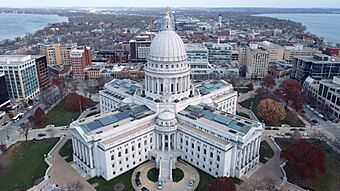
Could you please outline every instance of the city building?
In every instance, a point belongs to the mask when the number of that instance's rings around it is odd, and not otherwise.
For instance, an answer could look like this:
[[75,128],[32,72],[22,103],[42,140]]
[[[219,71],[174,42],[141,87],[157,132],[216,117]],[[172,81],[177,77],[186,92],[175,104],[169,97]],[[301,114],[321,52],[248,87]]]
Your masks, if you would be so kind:
[[72,71],[73,79],[78,80],[84,80],[85,78],[85,70],[90,67],[92,63],[91,52],[91,48],[86,46],[82,46],[84,47],[78,47],[72,50],[71,53],[71,59]]
[[213,67],[209,64],[208,58],[209,52],[207,48],[201,43],[193,43],[189,44],[185,44],[186,48],[188,64],[189,62],[191,69],[191,78],[194,79],[208,79],[211,73],[212,75],[213,71]]
[[259,47],[260,47],[268,51],[269,55],[269,62],[272,63],[283,60],[284,53],[284,49],[283,47],[273,43],[266,41],[264,41],[259,43]]
[[204,43],[204,45],[208,48],[209,52],[209,54],[208,58],[209,62],[216,62],[227,63],[227,64],[231,63],[232,59],[232,51],[233,49],[231,45],[227,43],[214,43],[208,42],[210,43]]
[[322,52],[316,49],[309,48],[302,46],[304,45],[298,44],[297,45],[291,46],[285,46],[284,49],[284,57],[283,59],[289,63],[292,62],[294,57],[305,56],[313,56],[315,54],[321,54]]
[[49,74],[46,57],[45,55],[32,55],[32,58],[35,59],[35,60],[37,71],[39,82],[39,86],[41,91],[46,89],[51,86],[50,85],[51,81],[50,82]]
[[112,50],[101,50],[96,53],[96,58],[99,59],[103,58],[108,59],[109,63],[114,63],[115,59],[115,52]]
[[221,27],[222,27],[222,17],[221,13],[218,17],[218,26]]
[[246,53],[247,57],[246,63],[247,69],[246,74],[246,78],[251,79],[261,79],[267,76],[268,75],[269,57],[269,52],[266,50],[258,46],[258,44],[249,44],[249,48],[248,46]]
[[45,45],[41,45],[41,53],[46,56],[48,66],[49,65],[71,65],[71,60],[70,56],[71,50],[72,50],[77,47],[77,44],[73,43],[69,44],[57,44]]
[[340,48],[327,47],[325,51],[325,54],[331,56],[340,56]]
[[289,76],[292,69],[293,68],[286,65],[286,64],[281,61],[281,62],[270,63],[268,67],[268,74],[272,75],[275,78],[280,78],[284,77]]
[[319,104],[326,107],[324,107],[326,111],[326,112],[337,119],[340,119],[340,77],[338,77],[334,76],[333,79],[323,80],[322,79],[319,83],[318,100]]
[[310,77],[307,77],[305,81],[303,82],[302,89],[305,96],[306,96],[307,102],[313,103],[317,103],[317,99],[319,90],[320,81],[314,79]]
[[9,104],[10,104],[10,100],[9,95],[7,90],[6,79],[6,78],[4,73],[0,73],[0,88],[1,86],[0,91],[0,108],[5,106]]
[[312,56],[305,56],[295,57],[292,62],[293,66],[293,70],[292,77],[298,80],[302,83],[303,83],[305,79],[309,76],[316,80],[328,79],[332,79],[335,76],[340,76],[340,58],[334,57],[329,56],[324,54],[315,54]]
[[10,99],[18,99],[26,101],[29,99],[33,99],[39,95],[40,91],[39,86],[39,82],[37,70],[35,60],[32,56],[28,55],[0,55],[0,73],[4,73],[5,75],[7,88]]
[[136,62],[146,62],[150,50],[151,40],[154,34],[152,33],[145,33],[147,34],[143,34],[136,37],[136,39],[132,40],[129,41],[130,49],[129,61]]
[[144,83],[140,84],[133,81],[116,79],[106,84],[104,90],[100,91],[100,98],[101,114],[75,121],[70,124],[70,130],[72,135],[73,153],[73,162],[90,177],[100,176],[106,180],[110,180],[132,169],[148,160],[156,161],[156,167],[159,171],[159,181],[172,182],[172,169],[176,169],[176,164],[182,160],[195,167],[215,177],[224,176],[241,178],[250,173],[259,162],[259,154],[261,137],[263,130],[262,124],[236,115],[237,93],[231,85],[222,80],[218,81],[208,81],[194,86],[190,79],[190,65],[187,60],[187,54],[185,46],[181,39],[172,29],[169,11],[165,18],[166,24],[164,30],[157,35],[152,41],[147,62],[144,68],[145,75]]
[[129,52],[127,50],[123,49],[118,49],[114,50],[114,63],[127,63],[128,61]]

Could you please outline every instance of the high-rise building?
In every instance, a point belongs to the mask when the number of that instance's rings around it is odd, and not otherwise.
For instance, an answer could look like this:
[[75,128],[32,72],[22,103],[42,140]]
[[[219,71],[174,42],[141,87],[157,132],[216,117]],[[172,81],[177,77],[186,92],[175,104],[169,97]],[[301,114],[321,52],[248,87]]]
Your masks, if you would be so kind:
[[293,78],[299,80],[302,84],[308,76],[316,80],[331,79],[335,76],[340,76],[340,59],[336,57],[332,57],[324,54],[315,54],[312,56],[305,56],[295,57],[292,62],[293,66]]
[[262,48],[268,51],[269,55],[269,59],[268,59],[270,63],[275,63],[273,62],[281,61],[283,60],[284,52],[284,48],[281,46],[267,41],[263,41],[263,42],[258,43],[260,48]]
[[266,50],[258,46],[258,44],[249,44],[249,46],[246,53],[247,55],[246,66],[247,64],[246,78],[251,79],[261,79],[267,76],[268,75],[269,57],[269,52]]
[[35,60],[37,71],[38,76],[39,80],[39,86],[41,91],[47,89],[50,85],[51,81],[50,81],[48,68],[47,63],[46,56],[42,55],[32,55],[32,58],[35,59]]
[[285,46],[284,49],[284,60],[288,62],[288,63],[292,62],[292,61],[294,57],[305,56],[313,56],[315,54],[320,54],[323,52],[316,49],[308,48],[307,48],[300,44],[296,44],[298,45],[290,46]]
[[186,44],[187,58],[191,68],[191,74],[190,74],[192,79],[207,79],[212,72],[213,72],[213,68],[209,63],[208,58],[209,52],[208,50],[203,44],[199,43],[193,43],[191,44]]
[[27,101],[29,99],[33,99],[38,96],[40,92],[38,75],[36,66],[35,59],[28,55],[0,55],[0,72],[4,73],[5,75],[7,88],[10,99],[19,99]]
[[10,100],[9,95],[7,89],[5,74],[4,73],[0,73],[0,108],[10,103]]
[[73,79],[78,80],[84,80],[86,75],[85,74],[85,69],[90,67],[92,63],[91,52],[91,48],[86,46],[81,46],[83,47],[78,47],[72,50],[71,53],[71,61],[72,69]]
[[129,61],[136,62],[146,62],[150,50],[151,40],[153,38],[154,34],[152,33],[144,33],[146,34],[142,34],[136,37],[136,39],[132,40],[129,41],[130,49]]
[[128,171],[149,160],[154,161],[159,172],[158,180],[171,184],[173,180],[172,171],[184,160],[186,165],[191,165],[215,177],[224,176],[241,178],[248,175],[259,164],[259,152],[263,128],[261,123],[245,118],[236,115],[237,93],[230,84],[222,80],[210,81],[195,85],[190,82],[190,66],[187,60],[187,54],[185,46],[179,35],[172,30],[171,20],[168,12],[165,18],[166,23],[165,29],[152,40],[148,60],[144,68],[145,74],[144,83],[141,84],[133,81],[115,79],[105,85],[104,90],[100,91],[100,99],[101,113],[97,115],[75,121],[70,124],[73,148],[73,161],[79,168],[90,177],[101,176],[106,180],[110,180]]
[[41,53],[46,56],[48,66],[49,65],[71,65],[71,60],[70,56],[71,50],[77,47],[77,44],[73,43],[69,44],[56,44],[46,45],[42,45],[41,49]]
[[233,49],[231,45],[227,43],[213,43],[209,42],[203,44],[208,48],[209,52],[209,54],[208,58],[209,62],[214,62],[229,63],[227,64],[231,63],[232,59],[232,51]]
[[222,17],[221,13],[218,17],[218,26],[221,27],[222,27]]

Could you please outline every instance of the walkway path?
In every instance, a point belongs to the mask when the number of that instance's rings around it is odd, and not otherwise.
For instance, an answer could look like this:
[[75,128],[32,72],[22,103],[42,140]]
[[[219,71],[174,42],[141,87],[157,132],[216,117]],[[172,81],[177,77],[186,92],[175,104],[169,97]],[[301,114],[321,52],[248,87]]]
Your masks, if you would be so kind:
[[67,163],[59,154],[59,151],[69,138],[68,136],[64,136],[60,142],[58,142],[58,143],[51,152],[51,158],[47,159],[52,165],[48,171],[46,175],[50,178],[46,180],[45,180],[37,187],[32,188],[31,191],[37,191],[45,187],[49,184],[54,184],[59,186],[57,187],[67,187],[69,184],[78,182],[83,186],[83,190],[90,191],[95,191],[95,190],[92,185],[87,182],[85,177],[84,179],[72,166],[71,168],[71,163]]
[[[177,162],[176,167],[181,169],[184,173],[184,176],[182,180],[176,183],[177,182],[165,182],[162,190],[167,191],[194,191],[197,186],[198,186],[199,182],[199,175],[196,169],[189,165],[181,162]],[[140,180],[141,178],[142,187],[146,187],[147,188],[151,191],[157,191],[157,181],[156,183],[151,181],[147,178],[147,174],[149,170],[156,167],[156,166],[155,162],[151,161],[150,161],[143,164],[136,168],[132,175],[131,179],[133,187],[137,191],[141,190],[141,187],[137,187],[135,183],[135,180],[136,174],[139,170],[141,173]],[[195,180],[195,183],[192,187],[188,186],[188,184],[190,180]]]

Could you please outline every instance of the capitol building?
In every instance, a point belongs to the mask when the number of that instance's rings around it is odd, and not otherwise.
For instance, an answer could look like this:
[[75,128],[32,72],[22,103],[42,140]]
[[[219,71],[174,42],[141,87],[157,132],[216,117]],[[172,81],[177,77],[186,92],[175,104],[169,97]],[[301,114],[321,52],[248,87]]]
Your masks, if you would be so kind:
[[147,62],[144,67],[145,78],[142,84],[129,80],[123,80],[115,79],[105,85],[103,90],[99,92],[101,113],[96,115],[74,121],[70,126],[72,137],[74,163],[90,177],[101,176],[106,180],[110,180],[128,171],[149,160],[154,161],[159,172],[159,180],[166,181],[172,181],[172,169],[175,169],[178,162],[183,161],[215,177],[224,176],[240,178],[250,172],[259,162],[259,154],[261,138],[263,128],[261,123],[236,115],[237,93],[230,84],[222,80],[203,82],[199,84],[193,84],[190,79],[190,66],[187,60],[186,48],[182,40],[177,33],[173,31],[169,12],[165,17],[165,23],[164,30],[158,33],[152,41]]

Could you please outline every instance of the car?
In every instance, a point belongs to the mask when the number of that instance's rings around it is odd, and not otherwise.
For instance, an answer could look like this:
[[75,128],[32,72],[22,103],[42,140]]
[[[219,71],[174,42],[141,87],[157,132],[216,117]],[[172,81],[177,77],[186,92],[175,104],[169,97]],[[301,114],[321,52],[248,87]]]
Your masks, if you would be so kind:
[[10,120],[15,121],[16,121],[20,119],[24,116],[24,113],[19,113]]
[[135,179],[135,182],[137,186],[138,187],[142,186],[141,182],[139,177]]
[[148,191],[150,190],[145,187],[142,187],[141,191]]
[[41,137],[42,137],[46,136],[46,134],[40,133],[36,136]]
[[38,141],[43,140],[46,138],[44,137],[37,137],[33,138],[34,141]]
[[299,129],[293,128],[289,129],[292,131],[297,131]]
[[306,131],[306,129],[302,128],[297,129],[300,131]]
[[286,124],[282,124],[281,127],[286,128],[290,128],[290,126]]
[[139,170],[136,174],[136,177],[140,177],[141,173]]
[[162,190],[163,188],[163,182],[162,181],[158,181],[157,188],[158,190]]
[[266,127],[265,130],[272,130],[272,128],[268,127]]
[[195,182],[194,180],[190,180],[188,183],[189,186],[193,186]]
[[318,124],[318,121],[314,119],[311,121],[316,124]]
[[29,111],[33,109],[33,106],[28,106],[27,109]]
[[274,128],[272,129],[274,130],[278,130],[280,129],[276,127]]
[[23,117],[24,115],[24,113],[18,113],[17,115],[19,119]]
[[303,110],[300,111],[302,112],[300,113],[305,114],[305,111]]

